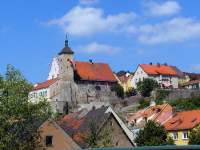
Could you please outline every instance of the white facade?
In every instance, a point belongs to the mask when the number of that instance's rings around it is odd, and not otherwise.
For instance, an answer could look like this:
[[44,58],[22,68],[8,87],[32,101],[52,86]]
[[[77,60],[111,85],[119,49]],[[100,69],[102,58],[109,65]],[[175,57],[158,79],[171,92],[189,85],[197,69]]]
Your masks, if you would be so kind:
[[43,99],[47,99],[45,100],[50,101],[50,89],[49,88],[45,88],[45,89],[36,90],[29,93],[29,100],[34,103],[36,103],[40,100]]
[[163,75],[150,75],[145,72],[139,65],[136,71],[132,80],[132,86],[135,88],[137,88],[137,84],[139,81],[143,81],[146,78],[150,78],[155,80],[161,85],[170,85],[174,88],[178,88],[178,84],[179,78],[177,76]]
[[57,59],[59,58],[55,57],[54,57],[51,64],[49,73],[48,78],[48,80],[53,79],[58,77],[59,73],[59,69],[58,60]]

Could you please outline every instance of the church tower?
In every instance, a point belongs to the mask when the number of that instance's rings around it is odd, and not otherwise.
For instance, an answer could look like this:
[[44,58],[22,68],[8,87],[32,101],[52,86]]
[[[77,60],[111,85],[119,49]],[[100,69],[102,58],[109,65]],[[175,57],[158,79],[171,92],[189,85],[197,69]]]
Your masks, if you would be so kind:
[[74,80],[74,76],[73,61],[73,57],[74,53],[69,46],[68,40],[66,36],[65,45],[65,47],[58,53],[58,57],[57,57],[59,69],[59,78],[65,81],[72,81]]

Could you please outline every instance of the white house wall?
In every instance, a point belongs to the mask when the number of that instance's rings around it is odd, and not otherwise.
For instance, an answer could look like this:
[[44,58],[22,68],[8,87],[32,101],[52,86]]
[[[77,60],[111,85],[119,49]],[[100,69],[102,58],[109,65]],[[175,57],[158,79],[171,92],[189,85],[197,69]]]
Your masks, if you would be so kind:
[[49,96],[50,98],[50,95],[49,88],[45,88],[45,89],[36,90],[29,93],[29,100],[34,103],[36,103],[40,100],[43,99],[47,99],[47,101],[50,101]]
[[59,73],[59,67],[57,57],[56,57],[54,58],[53,59],[50,67],[50,71],[48,76],[48,80],[55,78],[57,78]]
[[132,85],[135,89],[137,87],[137,83],[140,81],[143,81],[144,78],[148,78],[149,77],[148,74],[147,75],[139,65],[135,73],[133,78],[132,79]]
[[[135,88],[137,88],[137,84],[139,81],[143,81],[143,79],[147,78],[151,78],[155,80],[160,84],[164,83],[168,84],[172,84],[173,88],[178,88],[178,83],[179,79],[178,77],[170,76],[165,76],[161,75],[153,76],[149,75],[145,72],[144,71],[139,65],[136,71],[132,80],[132,86]],[[167,81],[164,80],[169,80]]]

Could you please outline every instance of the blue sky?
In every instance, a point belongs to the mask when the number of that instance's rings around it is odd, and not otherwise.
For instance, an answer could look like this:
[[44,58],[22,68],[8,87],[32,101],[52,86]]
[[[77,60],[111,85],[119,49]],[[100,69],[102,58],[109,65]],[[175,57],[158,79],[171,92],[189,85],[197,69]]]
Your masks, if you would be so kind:
[[97,62],[108,62],[114,71],[125,70],[134,71],[139,63],[145,63],[154,62],[166,63],[179,67],[182,71],[200,72],[200,14],[199,10],[200,2],[199,0],[145,0],[52,0],[36,0],[32,1],[22,0],[2,0],[0,3],[0,49],[1,53],[0,58],[0,73],[5,72],[6,64],[12,64],[17,68],[21,70],[28,80],[32,82],[39,82],[45,80],[47,77],[51,60],[64,46],[65,34],[67,33],[69,38],[70,46],[75,52],[75,59],[85,61],[92,59]]

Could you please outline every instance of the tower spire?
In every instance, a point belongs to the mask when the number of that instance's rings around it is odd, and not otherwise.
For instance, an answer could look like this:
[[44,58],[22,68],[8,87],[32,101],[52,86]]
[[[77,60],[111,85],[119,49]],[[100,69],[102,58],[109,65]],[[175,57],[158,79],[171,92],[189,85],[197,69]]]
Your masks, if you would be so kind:
[[66,33],[65,43],[65,47],[69,47],[69,43],[67,34]]
[[67,54],[74,54],[74,53],[69,46],[68,37],[66,33],[65,43],[65,47],[58,53],[58,55]]

